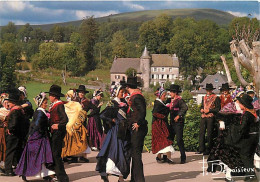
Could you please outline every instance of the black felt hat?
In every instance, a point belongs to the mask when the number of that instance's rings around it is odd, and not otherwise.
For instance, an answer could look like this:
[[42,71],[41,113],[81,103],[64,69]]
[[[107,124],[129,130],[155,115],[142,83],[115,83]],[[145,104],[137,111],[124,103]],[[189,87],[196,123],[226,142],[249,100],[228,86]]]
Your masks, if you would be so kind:
[[61,93],[61,87],[57,85],[52,85],[50,88],[49,92],[45,92],[51,94],[52,95],[60,97],[64,97],[64,94]]
[[218,90],[222,90],[220,91],[225,90],[229,90],[233,88],[230,88],[228,83],[223,83],[225,84],[222,84],[221,88]]
[[80,92],[89,93],[89,91],[87,91],[84,85],[79,85],[79,88],[75,90],[77,91],[75,92]]
[[20,95],[20,90],[15,88],[8,91],[9,96],[7,97],[9,98],[4,99],[6,100],[17,103],[18,101],[19,103]]
[[215,88],[214,89],[213,84],[209,83],[210,84],[207,83],[205,88],[203,89],[208,90],[214,90]]
[[182,92],[182,91],[179,85],[173,84],[172,85],[171,83],[170,88],[167,89],[168,91],[175,92],[179,93]]
[[138,80],[137,82],[137,77],[133,77],[131,76],[127,78],[127,83],[126,81],[125,86],[127,86],[134,89],[137,88],[137,87],[139,84]]
[[247,108],[249,109],[253,109],[254,108],[252,103],[253,99],[252,97],[247,94],[245,94],[241,97],[237,97],[237,100],[243,105]]

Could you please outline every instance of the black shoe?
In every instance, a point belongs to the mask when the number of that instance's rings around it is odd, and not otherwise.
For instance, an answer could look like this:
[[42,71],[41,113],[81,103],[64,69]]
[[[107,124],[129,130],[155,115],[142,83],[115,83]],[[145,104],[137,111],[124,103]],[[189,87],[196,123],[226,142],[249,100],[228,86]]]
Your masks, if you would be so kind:
[[200,152],[195,152],[195,154],[203,154],[203,152],[199,151]]
[[27,181],[26,176],[21,176],[23,181],[29,182],[28,181],[28,179]]
[[108,177],[106,176],[101,176],[101,179],[105,182],[109,182]]
[[13,172],[8,172],[10,173],[4,173],[0,175],[2,176],[15,176],[15,173]]
[[83,158],[85,157],[80,157],[79,160],[79,162],[89,163],[89,159]]
[[174,164],[174,162],[170,159],[167,158],[166,162],[169,164]]
[[162,163],[167,162],[163,159],[159,159],[161,158],[156,157],[156,161],[159,163]]
[[185,164],[186,162],[185,158],[184,160],[181,160],[180,164]]
[[68,160],[68,164],[74,163],[78,163],[78,157],[72,157],[71,160]]

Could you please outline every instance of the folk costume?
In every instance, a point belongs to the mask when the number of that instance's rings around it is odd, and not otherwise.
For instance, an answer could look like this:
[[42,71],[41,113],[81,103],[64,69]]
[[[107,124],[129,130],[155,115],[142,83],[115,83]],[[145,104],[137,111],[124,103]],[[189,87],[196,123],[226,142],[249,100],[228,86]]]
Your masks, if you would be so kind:
[[[152,125],[152,150],[153,154],[163,154],[169,152],[174,153],[174,149],[172,145],[173,143],[170,132],[170,127],[168,123],[168,117],[170,110],[160,98],[162,94],[166,92],[163,88],[159,88],[157,95],[158,97],[154,102],[154,107],[152,111],[153,116]],[[157,159],[156,157],[157,161],[159,161],[158,157]]]
[[[26,141],[26,136],[27,136],[30,124],[29,120],[26,119],[25,114],[21,106],[15,105],[14,107],[10,108],[10,111],[7,117],[7,125],[8,123],[7,130],[8,130],[6,136],[6,149],[5,168],[5,172],[4,176],[13,176],[16,174],[14,174],[12,166],[16,166],[20,159],[21,155],[23,151],[24,145]],[[9,96],[7,100],[13,103],[13,104],[17,104],[19,102],[19,98],[20,92],[18,89],[13,89],[13,90],[9,92]]]
[[5,160],[6,145],[5,136],[5,132],[7,125],[7,116],[9,112],[9,111],[4,105],[5,99],[9,97],[8,96],[7,94],[1,94],[1,96],[0,103],[4,106],[0,108],[0,162],[4,162]]
[[55,174],[55,172],[48,169],[46,169],[53,164],[53,160],[51,148],[49,140],[49,122],[48,120],[49,114],[46,110],[41,107],[42,103],[46,98],[46,93],[41,93],[33,99],[38,107],[33,116],[33,119],[31,123],[29,133],[29,137],[26,145],[18,165],[17,166],[15,173],[21,176],[26,176],[44,177]]
[[[99,112],[99,108],[95,105],[87,98],[86,97],[80,98],[78,96],[76,101],[78,101],[81,105],[83,109],[87,114],[87,117],[86,117],[84,122],[83,123],[84,126],[87,127],[88,119],[88,118],[93,116],[94,114]],[[79,92],[89,93],[89,91],[87,91],[85,86],[83,85],[79,85],[79,87],[80,88],[76,89],[77,94]],[[87,154],[91,153],[91,148],[90,150],[89,144],[87,148],[84,152],[83,150],[83,154]],[[87,159],[83,158],[81,158],[82,160],[87,161]],[[87,135],[88,136],[89,136],[88,132]],[[92,111],[89,113],[87,112]],[[88,141],[87,142],[88,144]]]
[[[64,105],[66,114],[67,114],[69,120],[66,126],[67,133],[64,139],[64,145],[62,149],[62,158],[69,156],[77,155],[81,153],[86,150],[88,146],[87,143],[87,131],[83,124],[87,115],[87,114],[82,108],[81,104],[75,101],[70,101],[65,104]],[[73,90],[71,90],[67,92],[67,98],[72,97],[73,93]]]
[[[176,134],[177,144],[180,150],[181,156],[181,163],[185,163],[186,161],[186,157],[184,144],[183,137],[183,132],[185,117],[186,111],[187,113],[188,108],[184,100],[178,95],[176,95],[175,98],[172,99],[171,98],[169,108],[170,106],[170,125],[173,131],[173,138],[174,138]],[[171,84],[169,90],[172,92],[180,93],[181,92],[180,87],[179,85]],[[177,122],[174,121],[174,117],[179,116],[179,118]]]
[[103,130],[101,121],[100,116],[100,112],[101,106],[99,105],[100,103],[100,101],[95,98],[96,96],[101,95],[104,93],[100,90],[98,90],[93,93],[94,98],[92,99],[91,100],[92,104],[96,106],[99,109],[96,109],[96,112],[92,112],[93,111],[92,109],[89,111],[93,113],[92,114],[90,117],[89,115],[87,127],[89,138],[89,145],[90,145],[92,149],[96,150],[96,149],[100,150],[101,148],[102,142]]
[[[231,173],[232,168],[233,170],[239,168],[244,167],[244,165],[242,161],[238,151],[235,145],[239,140],[239,137],[237,137],[239,130],[241,118],[241,111],[236,106],[234,102],[229,102],[231,103],[226,104],[219,112],[216,117],[217,121],[221,121],[225,123],[225,128],[221,131],[216,140],[209,155],[208,160],[208,167],[207,171],[210,172],[216,172],[216,170],[222,170],[217,168],[219,167],[217,166],[222,166],[222,168],[226,170],[226,177],[227,181],[232,179]],[[237,175],[241,175],[239,172]],[[235,175],[234,172],[232,175]]]
[[[127,123],[126,116],[127,106],[126,102],[123,101],[116,97],[111,101],[111,105],[108,105],[105,110],[101,113],[100,117],[107,126],[108,131],[99,154],[97,156],[97,162],[96,171],[98,171],[103,179],[109,174],[118,176],[122,176],[125,180],[127,178],[130,172],[131,153],[130,150],[130,139],[131,141],[130,131],[127,127]],[[122,86],[117,86],[112,91],[117,90],[118,93]]]
[[[212,95],[205,95],[202,100],[201,109],[205,110],[209,110],[209,112],[207,113],[203,112],[201,116],[200,126],[199,145],[199,153],[201,153],[208,154],[212,148],[213,144],[213,138],[217,137],[215,136],[214,135],[214,130],[216,123],[216,116],[220,109],[221,108],[220,99],[216,94],[212,93],[210,94]],[[214,90],[213,85],[211,84],[206,84],[206,90]],[[205,145],[205,139],[206,129],[207,131],[207,139],[208,145],[206,149]]]
[[[146,114],[146,102],[144,97],[141,92],[142,91],[134,90],[131,94],[129,99],[128,102],[129,105],[127,113],[127,117],[129,128],[131,131],[131,155],[132,159],[131,174],[131,181],[139,182],[143,182],[145,181],[143,169],[142,154],[142,152],[144,144],[144,139],[146,135],[148,130],[147,125],[147,121],[145,120]],[[128,89],[136,89],[138,84],[137,79],[137,77],[128,77],[126,85]],[[132,126],[136,123],[138,125],[139,125],[138,129],[132,130]]]
[[257,115],[252,104],[253,99],[249,95],[245,94],[243,96],[238,98],[238,100],[245,108],[244,112],[242,116],[242,120],[240,122],[240,128],[238,137],[239,139],[238,143],[236,145],[243,163],[246,169],[249,169],[246,171],[246,175],[255,175],[254,168],[254,156],[259,139],[259,122],[257,119]]
[[[65,111],[64,103],[60,100],[57,101],[53,103],[52,103],[49,109],[50,109],[50,126],[54,124],[58,124],[58,129],[56,130],[51,129],[51,146],[54,163],[55,167],[54,167],[58,180],[63,182],[67,182],[70,180],[69,179],[65,171],[63,162],[61,156],[62,151],[62,147],[64,143],[64,138],[67,132],[66,131],[66,125],[68,122],[68,118]],[[57,85],[52,85],[50,88],[49,94],[52,95],[56,96],[57,98],[61,97],[65,97],[64,96],[61,92],[61,87]]]

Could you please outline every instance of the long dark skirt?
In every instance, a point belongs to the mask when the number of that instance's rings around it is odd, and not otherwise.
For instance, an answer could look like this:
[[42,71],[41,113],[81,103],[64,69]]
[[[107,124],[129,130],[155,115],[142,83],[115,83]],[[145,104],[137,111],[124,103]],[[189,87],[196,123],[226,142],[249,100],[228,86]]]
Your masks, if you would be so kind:
[[34,176],[40,172],[42,168],[42,164],[49,164],[53,163],[53,161],[51,149],[49,140],[47,137],[43,136],[38,132],[35,132],[30,136],[23,152],[20,160],[15,172],[17,175],[30,176]]
[[106,173],[106,167],[108,159],[111,159],[114,163],[121,173],[124,179],[126,179],[130,172],[131,153],[130,150],[130,133],[126,140],[122,140],[117,138],[117,136],[119,120],[116,120],[116,125],[111,128],[108,132],[105,139],[101,149],[98,155],[97,156],[97,162],[96,171],[99,171],[99,173]]
[[90,117],[88,121],[87,129],[89,137],[89,143],[90,147],[95,147],[99,149],[100,149],[102,144],[102,136],[103,134],[98,127],[96,122],[101,122],[100,120],[96,121],[95,117]]

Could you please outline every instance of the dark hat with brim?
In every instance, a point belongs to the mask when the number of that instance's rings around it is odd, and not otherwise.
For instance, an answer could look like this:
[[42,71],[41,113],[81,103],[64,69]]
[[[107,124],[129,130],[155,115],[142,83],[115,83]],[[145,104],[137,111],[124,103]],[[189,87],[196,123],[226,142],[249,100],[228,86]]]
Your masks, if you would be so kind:
[[214,89],[213,84],[209,83],[210,84],[207,83],[205,88],[203,89],[208,90],[214,90],[215,88]]
[[61,93],[61,87],[57,85],[52,85],[50,88],[49,92],[44,92],[46,93],[50,93],[48,94],[56,96],[60,97],[64,97],[65,95]]
[[218,90],[222,90],[220,91],[224,90],[228,90],[232,89],[231,86],[230,88],[228,83],[223,83],[225,84],[222,84],[221,88]]
[[179,93],[182,92],[182,91],[179,85],[173,84],[169,86],[171,87],[165,90],[167,90],[173,92]]
[[7,100],[8,100],[8,101],[16,103],[19,102],[20,98],[20,90],[15,88],[13,89],[12,89],[8,91],[8,96],[9,94],[8,98],[4,99]]
[[138,87],[137,86],[141,83],[137,81],[137,77],[128,77],[127,79],[127,83],[126,81],[125,86],[127,86],[134,89]]
[[247,94],[245,94],[241,97],[237,97],[237,100],[243,105],[247,108],[249,109],[253,109],[254,108],[252,103],[253,99],[252,97]]
[[87,91],[84,85],[79,85],[79,88],[75,90],[77,91],[75,92],[80,92],[89,93],[89,91]]

